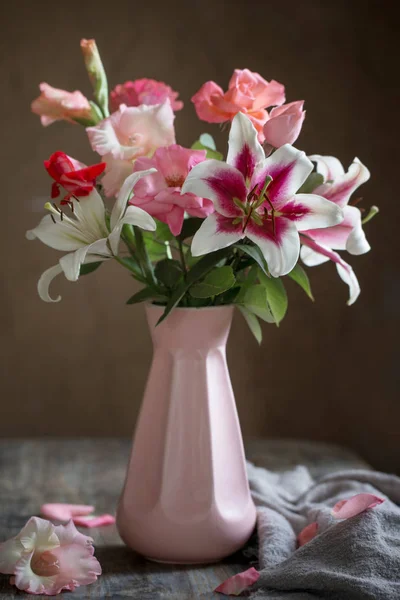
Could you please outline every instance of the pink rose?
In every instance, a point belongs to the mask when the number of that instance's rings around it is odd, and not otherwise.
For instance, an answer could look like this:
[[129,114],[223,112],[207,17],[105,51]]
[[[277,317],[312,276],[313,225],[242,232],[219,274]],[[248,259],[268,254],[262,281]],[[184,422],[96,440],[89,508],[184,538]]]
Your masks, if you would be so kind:
[[157,172],[143,178],[136,184],[134,195],[130,203],[140,207],[151,215],[168,224],[173,235],[177,235],[181,232],[185,211],[192,216],[204,218],[214,211],[213,203],[209,200],[201,198],[191,193],[181,194],[181,188],[190,170],[199,163],[205,160],[206,152],[202,150],[191,150],[175,144],[165,148],[159,148],[152,158],[138,158],[134,165],[134,172],[145,170],[155,167]]
[[265,137],[265,141],[273,147],[278,148],[285,144],[293,144],[299,136],[305,116],[303,109],[304,101],[298,101],[273,108],[270,113],[269,118],[263,128],[263,133]]
[[86,97],[79,91],[70,92],[52,87],[46,83],[41,83],[39,87],[42,94],[32,102],[31,107],[32,112],[40,116],[42,125],[47,126],[58,120],[65,120],[72,123],[76,123],[78,119],[90,120],[92,115],[92,109],[90,104]]
[[116,111],[122,103],[127,106],[152,105],[161,104],[169,97],[173,111],[181,110],[183,107],[183,102],[177,100],[179,93],[174,91],[171,87],[162,82],[151,79],[144,78],[133,81],[128,81],[123,84],[119,84],[111,92],[111,105],[112,111]]
[[206,82],[192,98],[199,119],[209,122],[220,123],[227,121],[231,121],[238,112],[242,112],[248,116],[257,130],[262,136],[262,128],[268,118],[267,107],[281,105],[285,100],[284,86],[276,81],[267,82],[257,73],[253,73],[247,69],[241,70],[236,69],[231,78],[228,91],[224,93],[218,85],[212,81]]

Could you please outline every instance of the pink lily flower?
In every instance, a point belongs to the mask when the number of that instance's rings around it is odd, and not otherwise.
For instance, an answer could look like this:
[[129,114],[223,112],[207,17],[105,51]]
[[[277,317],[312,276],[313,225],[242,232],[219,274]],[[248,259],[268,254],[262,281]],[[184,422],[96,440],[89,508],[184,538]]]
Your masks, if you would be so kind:
[[206,151],[187,149],[175,144],[167,147],[157,149],[152,158],[140,158],[135,161],[134,172],[154,167],[157,171],[137,184],[135,188],[135,194],[130,203],[140,207],[151,215],[168,224],[173,235],[180,235],[184,218],[185,211],[191,216],[203,218],[209,216],[214,210],[213,202],[190,193],[181,194],[181,188],[191,168],[205,160]]
[[361,211],[357,207],[348,205],[351,196],[356,189],[370,178],[370,172],[356,157],[345,174],[343,166],[336,157],[313,155],[308,158],[317,163],[317,170],[324,178],[324,183],[316,188],[313,193],[316,193],[342,208],[344,217],[342,223],[323,229],[312,229],[303,232],[302,241],[304,245],[301,251],[301,258],[307,266],[315,266],[331,260],[336,263],[338,272],[343,281],[348,284],[350,292],[349,305],[354,303],[360,292],[359,284],[352,268],[333,250],[345,250],[354,255],[360,255],[369,251],[370,247],[362,227]]
[[257,132],[248,117],[240,113],[233,120],[229,138],[229,151],[226,163],[215,160],[207,160],[195,166],[190,172],[182,188],[182,193],[190,193],[213,200],[215,212],[206,219],[192,240],[192,255],[199,256],[229,246],[245,238],[249,239],[259,247],[265,258],[272,276],[278,277],[291,271],[297,262],[300,249],[299,231],[335,225],[343,220],[342,208],[316,194],[295,194],[314,167],[304,153],[289,145],[284,145],[267,159],[257,137]]
[[99,562],[94,556],[93,539],[80,533],[71,521],[66,525],[55,526],[48,521],[37,517],[32,517],[18,535],[0,545],[0,573],[13,575],[9,581],[19,589],[32,594],[57,595],[63,590],[74,590],[81,585],[87,585],[95,582],[102,571]]
[[281,105],[285,100],[285,89],[283,85],[272,79],[269,83],[258,74],[247,69],[241,70],[236,68],[229,83],[228,91],[224,93],[221,87],[212,81],[207,81],[192,98],[199,119],[212,123],[221,123],[232,120],[239,112],[246,113],[259,133],[260,141],[263,141],[262,129],[269,116],[265,109],[271,106]]

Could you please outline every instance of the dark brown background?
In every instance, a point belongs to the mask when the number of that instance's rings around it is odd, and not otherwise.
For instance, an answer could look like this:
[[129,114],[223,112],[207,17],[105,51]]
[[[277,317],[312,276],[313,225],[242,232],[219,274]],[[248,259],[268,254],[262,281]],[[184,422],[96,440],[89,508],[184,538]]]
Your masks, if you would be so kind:
[[42,271],[56,262],[57,253],[37,243],[25,241],[23,232],[37,223],[50,184],[41,162],[58,148],[84,161],[94,160],[83,129],[60,123],[43,130],[37,117],[30,114],[29,103],[37,94],[40,80],[65,89],[90,92],[79,49],[80,37],[96,37],[112,84],[145,76],[163,80],[179,91],[187,106],[175,119],[179,143],[189,145],[202,131],[210,131],[226,144],[217,127],[198,122],[189,97],[209,78],[226,87],[233,68],[246,67],[287,84],[287,100],[306,99],[307,117],[298,146],[309,153],[332,154],[348,165],[356,154],[372,170],[372,179],[362,190],[366,205],[379,204],[382,214],[366,228],[373,250],[368,256],[350,258],[362,286],[362,295],[354,307],[346,307],[347,289],[330,263],[310,271],[317,303],[313,304],[289,281],[290,311],[279,330],[273,326],[264,326],[265,340],[260,350],[238,315],[234,324],[229,349],[230,365],[244,436],[293,436],[346,443],[382,469],[392,470],[400,467],[399,420],[399,357],[398,348],[400,288],[397,233],[399,218],[398,90],[397,21],[392,3],[335,1],[235,2],[212,1],[142,2],[132,1],[107,3],[11,2],[1,10],[1,98],[2,268],[0,316],[2,381],[0,430],[2,435],[128,435],[136,418],[152,351],[141,306],[127,307],[124,303],[133,290],[130,278],[115,265],[108,263],[97,273],[72,285],[59,276],[55,286],[64,299],[54,306],[40,302],[35,285]]

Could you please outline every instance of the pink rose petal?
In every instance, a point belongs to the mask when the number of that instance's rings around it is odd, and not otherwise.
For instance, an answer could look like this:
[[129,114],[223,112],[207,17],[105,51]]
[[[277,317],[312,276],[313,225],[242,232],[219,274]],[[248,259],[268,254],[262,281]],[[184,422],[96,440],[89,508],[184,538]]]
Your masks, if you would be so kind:
[[318,523],[316,522],[312,522],[304,528],[303,529],[298,535],[297,540],[298,543],[298,547],[300,547],[311,541],[318,533]]
[[253,567],[241,573],[235,575],[229,578],[217,587],[214,591],[220,593],[227,595],[238,595],[255,583],[260,577],[260,573]]
[[41,515],[46,518],[54,520],[67,522],[76,516],[88,515],[94,511],[94,507],[87,505],[70,504],[60,503],[49,503],[42,505],[40,511]]
[[73,516],[73,520],[74,524],[82,527],[91,528],[98,527],[106,525],[115,524],[115,517],[109,514],[104,514],[102,515]]
[[386,500],[372,494],[364,493],[354,495],[354,496],[346,500],[342,500],[335,504],[332,510],[332,515],[338,519],[348,519],[361,513],[370,508],[376,507],[377,506]]

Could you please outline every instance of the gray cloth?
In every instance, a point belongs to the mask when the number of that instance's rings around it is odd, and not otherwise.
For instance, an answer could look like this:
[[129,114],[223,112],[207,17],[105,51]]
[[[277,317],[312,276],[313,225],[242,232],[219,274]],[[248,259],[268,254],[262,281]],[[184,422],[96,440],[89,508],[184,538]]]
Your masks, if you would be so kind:
[[[277,454],[264,455],[267,459],[256,461],[269,465],[267,469],[248,463],[248,474],[253,497],[258,509],[258,520],[257,529],[259,546],[258,557],[261,576],[251,597],[258,600],[314,600],[318,599],[335,600],[400,600],[400,508],[395,505],[400,503],[400,481],[398,477],[375,472],[367,467],[353,469],[334,471],[333,467],[323,469],[323,452],[319,449],[320,467],[316,474],[304,465],[282,470],[282,457]],[[331,516],[331,509],[336,502],[362,492],[374,493],[387,499],[383,504],[345,521],[339,521]],[[306,545],[296,550],[296,537],[305,526],[316,520],[319,526],[319,535]],[[274,464],[274,457],[278,460],[279,464]]]

